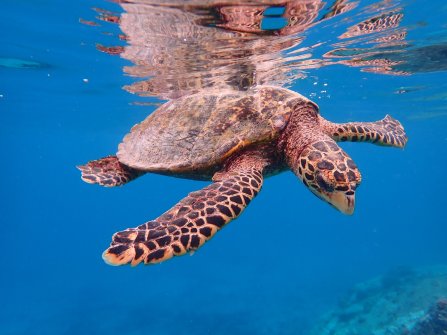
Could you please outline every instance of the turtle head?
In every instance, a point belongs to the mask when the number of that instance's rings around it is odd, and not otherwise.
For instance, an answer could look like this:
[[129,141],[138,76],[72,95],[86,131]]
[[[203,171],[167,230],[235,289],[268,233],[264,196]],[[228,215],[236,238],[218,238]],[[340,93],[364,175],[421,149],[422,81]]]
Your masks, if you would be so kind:
[[355,191],[361,181],[361,175],[357,167],[351,158],[331,139],[315,142],[307,146],[301,153],[298,161],[296,165],[293,169],[307,187],[316,195],[323,200],[327,202],[340,211],[345,214],[351,215],[353,213],[355,204]]

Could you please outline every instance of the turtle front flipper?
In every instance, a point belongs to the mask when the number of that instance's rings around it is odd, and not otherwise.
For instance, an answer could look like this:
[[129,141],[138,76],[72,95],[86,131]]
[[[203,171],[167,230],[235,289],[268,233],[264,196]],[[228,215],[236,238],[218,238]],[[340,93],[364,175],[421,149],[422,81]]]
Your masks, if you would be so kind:
[[145,172],[138,170],[129,167],[119,162],[118,158],[115,156],[108,156],[101,159],[91,161],[84,165],[76,166],[81,172],[81,179],[88,183],[101,185],[107,187],[120,186],[138,177]]
[[197,249],[201,246],[226,224],[237,217],[257,194],[261,188],[263,180],[261,169],[251,168],[229,173],[220,173],[216,174],[218,181],[198,191],[191,193],[172,208],[156,219],[134,228],[130,228],[114,234],[111,245],[103,254],[103,258],[109,265],[119,265],[130,264],[134,266],[142,262],[146,264],[158,263],[173,257],[182,255]]
[[380,145],[387,146],[392,146],[402,148],[406,145],[408,139],[401,123],[387,114],[384,119],[374,122],[356,122],[341,124],[332,123],[320,117],[320,122],[324,132],[330,136],[336,141],[369,142]]

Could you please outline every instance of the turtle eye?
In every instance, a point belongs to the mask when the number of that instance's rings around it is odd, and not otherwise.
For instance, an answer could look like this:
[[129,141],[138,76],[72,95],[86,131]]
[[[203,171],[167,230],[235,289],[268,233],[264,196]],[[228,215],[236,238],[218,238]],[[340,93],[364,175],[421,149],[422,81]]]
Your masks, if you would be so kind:
[[316,181],[319,187],[323,190],[327,192],[332,192],[334,191],[334,187],[331,183],[326,180],[325,179],[323,175],[319,173],[317,173],[316,177]]

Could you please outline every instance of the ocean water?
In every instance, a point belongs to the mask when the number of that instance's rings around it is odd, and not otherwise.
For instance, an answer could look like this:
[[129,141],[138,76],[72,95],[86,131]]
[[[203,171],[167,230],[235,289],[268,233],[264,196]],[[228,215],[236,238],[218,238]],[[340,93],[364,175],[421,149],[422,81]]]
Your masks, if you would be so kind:
[[[142,30],[145,16],[165,8],[186,12],[172,0],[167,8],[149,0],[118,3],[95,0],[66,2],[53,0],[2,0],[0,15],[1,36],[0,57],[0,130],[2,147],[0,201],[0,220],[2,228],[0,334],[152,334],[308,334],[319,321],[353,286],[401,267],[415,268],[447,264],[446,178],[447,156],[447,76],[447,6],[444,1],[338,1],[347,10],[329,18],[332,2],[307,1],[306,20],[296,32],[282,30],[285,19],[280,17],[285,3],[264,1],[274,18],[266,19],[257,31],[235,33],[235,25],[219,26],[218,14],[204,5],[192,12],[207,19],[195,22],[189,40],[178,41],[171,31],[190,32],[168,14],[159,22],[149,17],[149,30]],[[402,122],[410,140],[404,150],[359,143],[339,144],[356,162],[364,177],[356,195],[355,215],[345,216],[312,195],[291,171],[266,179],[262,190],[242,215],[191,256],[176,257],[159,265],[111,267],[100,256],[108,246],[113,233],[157,217],[190,192],[210,183],[149,174],[122,187],[106,188],[83,183],[75,166],[116,152],[122,137],[166,100],[223,85],[238,87],[265,83],[286,86],[316,101],[323,117],[335,122],[379,120],[388,113]],[[392,23],[365,35],[348,29],[373,18]],[[151,83],[146,91],[136,84],[144,79]],[[118,53],[104,47],[121,46]],[[157,59],[158,65],[143,60]]]

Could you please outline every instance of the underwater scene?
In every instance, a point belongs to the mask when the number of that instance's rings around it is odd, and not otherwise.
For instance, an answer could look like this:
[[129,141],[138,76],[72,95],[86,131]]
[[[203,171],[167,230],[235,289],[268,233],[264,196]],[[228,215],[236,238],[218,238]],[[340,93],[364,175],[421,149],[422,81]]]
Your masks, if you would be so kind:
[[447,335],[447,71],[447,3],[443,0],[103,0],[62,1],[52,0],[2,0],[0,62],[0,130],[2,147],[0,217],[2,229],[0,335],[114,335],[206,335]]

